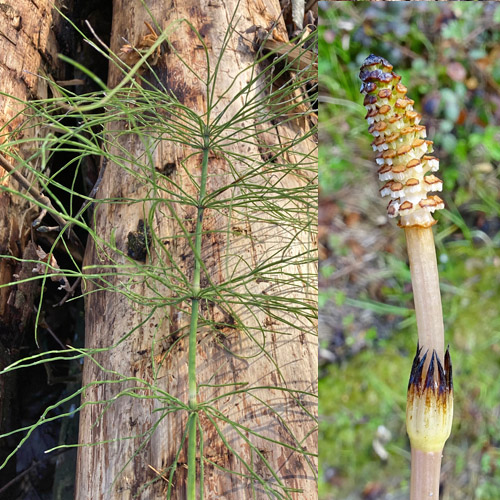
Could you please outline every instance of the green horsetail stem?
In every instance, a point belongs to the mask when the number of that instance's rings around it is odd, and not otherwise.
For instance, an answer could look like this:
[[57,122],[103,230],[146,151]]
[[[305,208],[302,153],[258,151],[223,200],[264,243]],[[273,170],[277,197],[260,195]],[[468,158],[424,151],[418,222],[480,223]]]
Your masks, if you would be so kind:
[[387,208],[388,217],[400,217],[398,225],[405,229],[411,272],[418,332],[418,345],[408,385],[406,422],[412,450],[411,499],[439,498],[439,481],[442,449],[451,431],[453,411],[453,395],[452,368],[449,350],[444,351],[444,330],[437,264],[432,227],[436,222],[432,215],[437,210],[444,208],[444,201],[432,192],[442,191],[442,181],[433,174],[439,169],[439,160],[431,155],[433,143],[426,138],[426,127],[420,124],[422,116],[413,109],[414,101],[406,97],[407,89],[400,81],[401,77],[392,71],[394,67],[382,57],[371,55],[363,63],[360,73],[369,129],[374,138],[372,145],[375,152],[379,178],[384,184],[380,191],[381,196],[390,198]]

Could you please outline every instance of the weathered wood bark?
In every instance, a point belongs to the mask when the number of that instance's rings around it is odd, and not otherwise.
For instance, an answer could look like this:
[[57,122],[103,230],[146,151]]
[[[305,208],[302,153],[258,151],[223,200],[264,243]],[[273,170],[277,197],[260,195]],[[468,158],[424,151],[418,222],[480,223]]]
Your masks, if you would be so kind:
[[[50,27],[53,21],[51,0],[41,0],[34,3],[28,0],[5,0],[0,3],[0,97],[0,144],[4,144],[19,128],[26,117],[23,111],[25,107],[24,102],[32,98],[42,98],[47,96],[47,87],[45,82],[36,76],[43,69],[46,73],[54,71],[53,62],[57,53],[55,39]],[[0,370],[18,359],[20,347],[24,333],[33,312],[33,304],[38,284],[33,282],[0,288]],[[25,199],[0,190],[0,254],[26,258],[37,258],[31,240],[30,225],[37,211]],[[13,429],[19,422],[13,421],[15,408],[16,374],[10,374],[0,377],[0,434]],[[15,280],[12,275],[19,275],[22,280],[31,275],[32,265],[23,265],[9,258],[0,258],[0,282],[2,286]],[[11,176],[2,179],[2,186],[19,190],[18,185]],[[3,441],[0,450],[0,461],[4,461],[9,445],[16,441],[13,437],[10,443]],[[0,473],[12,479],[12,471],[8,468]],[[0,179],[7,173],[0,166]],[[35,134],[35,129],[22,136],[29,139],[28,133]],[[32,177],[22,170],[20,171],[32,181]]]
[[[202,328],[198,335],[198,383],[226,384],[245,382],[254,387],[276,386],[294,390],[316,392],[317,349],[314,325],[310,325],[311,336],[303,333],[306,321],[295,329],[260,311],[254,316],[242,305],[235,310],[247,327],[266,325],[265,340],[267,355],[246,335],[237,328],[221,327],[221,336]],[[140,446],[142,438],[118,440],[99,445],[79,448],[76,495],[77,500],[100,499],[164,498],[168,483],[163,479],[146,486],[172,464],[186,425],[187,412],[175,412],[165,417],[146,446],[126,465]],[[173,350],[165,357],[165,349],[184,332],[189,320],[189,303],[158,309],[150,319],[112,350],[94,355],[104,368],[126,376],[142,378],[187,403],[187,338],[178,339]],[[222,285],[228,278],[228,274],[257,266],[292,238],[286,228],[256,220],[242,220],[240,226],[229,228],[230,239],[228,248],[228,218],[221,212],[206,210],[204,230],[202,256],[213,283]],[[269,438],[295,446],[299,443],[312,454],[317,448],[314,424],[301,406],[316,414],[316,400],[305,395],[299,404],[288,392],[271,389],[259,389],[252,393],[270,407],[247,394],[228,397],[215,404],[219,410],[233,420]],[[125,397],[115,400],[95,426],[104,404],[87,405],[81,411],[80,444],[88,444],[141,435],[158,422],[160,408],[166,404],[158,399],[139,399]],[[111,346],[146,318],[146,308],[132,304],[120,294],[97,290],[89,280],[85,290],[95,292],[86,296],[86,348]],[[185,17],[197,28],[210,51],[213,65],[220,52],[222,40],[237,2],[186,0],[182,2],[152,0],[145,2],[163,29],[171,21]],[[303,490],[290,496],[295,499],[313,499],[318,496],[314,474],[315,460],[243,431],[243,435],[256,445],[287,487]],[[215,94],[219,96],[233,85],[214,111],[213,117],[246,85],[249,75],[239,71],[253,63],[255,54],[239,33],[233,32],[228,49],[222,58]],[[201,115],[206,111],[205,94],[201,86],[173,51],[166,51],[155,68],[162,82],[183,104]],[[127,236],[150,209],[151,202],[134,204],[103,204],[96,207],[95,230],[103,238],[109,242],[112,232],[118,248],[127,253]],[[174,180],[195,198],[198,190],[187,172],[199,181],[201,155],[189,156],[191,149],[163,141],[154,152],[155,166],[160,171],[168,165]],[[204,486],[206,499],[267,498],[258,484],[251,480],[206,464]],[[115,0],[111,48],[117,54],[124,38],[136,44],[147,32],[143,23],[151,18],[138,0]],[[151,230],[163,241],[167,241],[172,258],[187,277],[191,280],[193,261],[192,250],[178,225],[163,205],[156,210]],[[98,198],[146,198],[149,187],[113,163],[108,163]],[[243,33],[253,25],[266,27],[279,18],[280,6],[278,0],[242,0],[238,7],[238,32]],[[243,474],[249,473],[236,456],[227,449],[209,421],[202,416],[200,421],[204,431],[204,456],[219,466]],[[170,41],[177,52],[199,74],[206,75],[205,57],[193,32],[185,22],[172,34]],[[262,460],[231,427],[219,422],[227,440],[246,462],[267,480],[273,481]],[[211,154],[209,160],[208,194],[232,180],[229,167],[224,159]],[[256,278],[246,286],[253,292],[304,298],[309,293],[300,286],[285,291],[279,283]],[[88,387],[82,402],[110,401],[120,392],[137,384],[131,382],[127,384],[103,384]],[[186,499],[186,450],[184,446],[174,478],[173,500]],[[271,141],[285,140],[307,132],[307,123],[293,122],[276,126],[277,135]],[[84,368],[84,384],[113,378],[87,359]],[[87,248],[85,264],[104,265],[112,262],[90,242]],[[178,217],[194,230],[196,207],[174,204]],[[220,310],[207,301],[200,312],[209,320],[222,323],[230,322]],[[314,244],[312,235],[304,233],[286,251],[295,254]],[[244,156],[258,155],[262,144],[255,138],[255,144],[243,143],[231,146]],[[129,136],[121,143],[138,158],[144,155],[144,145],[136,138]],[[308,182],[299,176],[288,175],[277,181],[287,188],[303,186]],[[228,388],[200,388],[199,401],[228,392]],[[151,280],[133,285],[134,292],[145,297],[152,296]],[[316,272],[309,266],[284,266],[283,270],[296,275]],[[230,117],[244,105],[241,99],[230,105],[227,113]],[[109,76],[110,85],[115,86],[120,78],[113,67]],[[162,366],[154,381],[151,357]],[[276,34],[287,39],[285,27],[278,21]],[[303,151],[315,149],[312,140],[300,144]],[[283,317],[293,324],[297,319],[283,312]],[[111,278],[112,284],[119,286],[119,278]],[[124,264],[124,258],[115,256],[116,262]],[[278,366],[284,378],[276,375]],[[151,263],[158,264],[158,254]],[[295,434],[293,440],[286,426]]]
[[[31,2],[27,0],[0,4],[0,90],[14,98],[0,95],[0,142],[4,144],[8,137],[19,128],[26,116],[22,113],[25,107],[24,102],[33,97],[42,98],[47,96],[47,87],[45,82],[36,76],[41,69],[47,70],[47,60],[53,60],[56,54],[55,40],[51,31],[52,18],[50,0],[43,0],[35,5]],[[23,199],[2,191],[0,195],[0,253],[22,257],[30,236],[29,203]],[[30,308],[18,287],[0,289],[0,329],[10,331],[7,341],[10,345],[13,337],[19,336],[26,325],[27,314]],[[19,271],[18,264],[6,259],[0,259],[0,283],[8,283],[12,281],[12,274]],[[7,177],[2,184],[18,188],[12,177]],[[4,169],[0,167],[0,176],[6,175]]]

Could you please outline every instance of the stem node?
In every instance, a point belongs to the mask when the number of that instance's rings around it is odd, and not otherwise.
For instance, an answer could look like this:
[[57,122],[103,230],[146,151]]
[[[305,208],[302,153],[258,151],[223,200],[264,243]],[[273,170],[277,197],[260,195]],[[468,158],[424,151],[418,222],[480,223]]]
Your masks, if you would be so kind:
[[422,357],[422,348],[417,346],[417,352],[413,362],[408,388],[406,421],[407,429],[412,448],[425,452],[441,452],[450,434],[451,430],[453,411],[453,391],[451,359],[449,353],[449,347],[446,351],[444,362],[444,368],[435,350],[428,361],[428,350]]

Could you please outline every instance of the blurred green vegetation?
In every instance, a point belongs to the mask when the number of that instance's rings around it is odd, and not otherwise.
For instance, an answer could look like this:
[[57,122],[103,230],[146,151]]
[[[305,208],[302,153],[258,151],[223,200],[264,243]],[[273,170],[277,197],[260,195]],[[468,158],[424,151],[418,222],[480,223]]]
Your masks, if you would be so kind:
[[[452,434],[445,448],[442,475],[442,499],[500,499],[500,176],[500,5],[495,2],[320,2],[321,25],[319,52],[320,94],[320,202],[343,223],[335,225],[320,213],[321,285],[320,300],[321,316],[346,310],[336,329],[320,336],[322,348],[336,352],[335,361],[322,363],[320,385],[320,456],[321,470],[320,499],[408,499],[409,469],[409,448],[405,427],[406,386],[417,340],[408,267],[404,253],[404,231],[393,230],[394,220],[381,225],[373,224],[372,209],[363,186],[376,174],[358,78],[360,64],[372,52],[391,61],[423,118],[441,165],[439,176],[445,181],[443,195],[447,208],[439,214],[435,232],[442,288],[446,338],[450,345],[454,367],[455,415]],[[364,230],[371,235],[378,233],[386,246],[377,249],[377,267],[367,284],[377,281],[377,292],[347,280],[338,263],[356,249],[342,231],[359,228],[347,219],[355,206]],[[380,442],[389,454],[386,460],[374,451],[379,426],[384,426],[393,436]],[[358,317],[368,312],[378,319],[372,326],[355,329]],[[363,345],[359,350],[349,348],[353,345]],[[361,250],[355,261],[363,259]]]

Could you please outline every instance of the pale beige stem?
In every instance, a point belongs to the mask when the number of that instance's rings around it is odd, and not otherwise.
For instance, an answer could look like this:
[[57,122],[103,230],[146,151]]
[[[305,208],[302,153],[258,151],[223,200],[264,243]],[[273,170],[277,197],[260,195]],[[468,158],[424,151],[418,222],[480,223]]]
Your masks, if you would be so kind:
[[438,500],[439,496],[440,472],[441,465],[442,451],[436,452],[425,452],[412,448],[411,455],[412,466],[411,471],[411,483],[410,500],[427,500],[431,499]]
[[[439,486],[442,451],[444,444],[450,433],[453,408],[453,402],[451,376],[451,362],[448,355],[444,356],[444,329],[436,254],[432,228],[411,227],[405,229],[412,281],[418,332],[418,340],[421,351],[418,351],[412,370],[408,392],[407,419],[407,428],[411,443],[411,473],[410,500],[439,499]],[[426,362],[423,367],[419,364],[427,352]],[[437,360],[433,355],[435,350]]]
[[417,323],[419,344],[422,349],[422,353],[429,351],[429,359],[434,349],[441,362],[444,358],[444,329],[437,263],[432,228],[411,227],[405,229],[410,266]]

